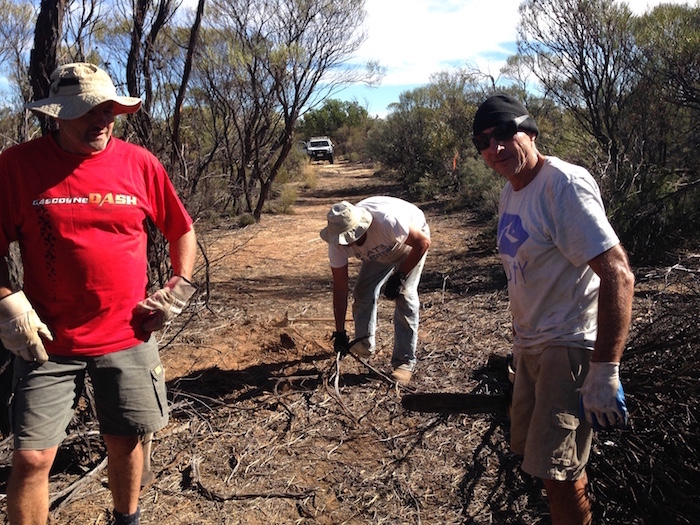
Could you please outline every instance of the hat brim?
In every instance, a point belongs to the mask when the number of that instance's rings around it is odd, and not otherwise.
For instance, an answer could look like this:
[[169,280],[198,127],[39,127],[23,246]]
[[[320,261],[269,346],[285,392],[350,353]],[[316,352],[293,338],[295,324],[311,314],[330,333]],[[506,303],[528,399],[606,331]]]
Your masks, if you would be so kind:
[[25,108],[35,112],[43,114],[53,118],[64,120],[73,120],[81,117],[99,105],[110,101],[114,103],[114,114],[134,113],[139,109],[142,103],[141,99],[134,97],[81,94],[78,96],[67,96],[63,97],[59,96],[36,101],[25,104]]
[[365,234],[372,222],[372,216],[368,209],[358,208],[361,212],[361,216],[358,224],[348,230],[337,233],[332,233],[327,226],[320,231],[320,236],[326,243],[337,245],[346,246],[355,242]]

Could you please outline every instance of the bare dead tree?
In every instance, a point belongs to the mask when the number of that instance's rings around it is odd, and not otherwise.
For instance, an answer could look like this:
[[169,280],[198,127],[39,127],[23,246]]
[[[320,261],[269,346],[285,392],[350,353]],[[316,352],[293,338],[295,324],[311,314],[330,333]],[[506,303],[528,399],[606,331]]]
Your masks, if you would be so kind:
[[72,61],[90,61],[93,57],[94,51],[92,44],[101,19],[100,4],[99,0],[82,0],[77,9],[71,9],[71,6],[78,2],[72,2],[68,4],[68,13],[64,20],[64,29],[63,33],[66,52]]
[[[42,0],[40,9],[37,19],[34,40],[34,45],[31,51],[29,68],[30,74],[30,82],[35,100],[48,96],[50,84],[50,75],[58,65],[57,58],[57,51],[60,40],[63,20],[67,0]],[[43,134],[50,132],[54,125],[51,119],[39,117]]]
[[193,59],[195,55],[195,51],[199,36],[204,10],[205,0],[199,0],[198,3],[194,22],[190,29],[189,38],[184,66],[182,79],[177,93],[173,115],[172,132],[172,150],[171,163],[174,167],[177,159],[181,169],[181,175],[186,178],[187,165],[183,158],[180,132],[183,107],[188,84],[191,76]]
[[[172,0],[161,0],[153,4],[151,0],[138,0],[133,4],[131,40],[126,65],[126,81],[129,95],[143,98],[142,110],[130,116],[130,121],[134,124],[141,143],[147,147],[152,147],[152,130],[153,126],[151,113],[154,103],[154,94],[151,67],[157,39],[160,32],[165,28],[173,13],[174,7]],[[146,28],[146,22],[152,14],[150,26]]]

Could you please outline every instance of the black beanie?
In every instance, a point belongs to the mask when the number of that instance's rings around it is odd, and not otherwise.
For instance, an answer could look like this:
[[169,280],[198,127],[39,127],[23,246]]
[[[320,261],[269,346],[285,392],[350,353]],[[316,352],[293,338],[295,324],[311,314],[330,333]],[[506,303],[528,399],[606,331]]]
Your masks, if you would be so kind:
[[[478,109],[475,115],[473,125],[473,133],[475,137],[486,129],[497,126],[521,116],[529,114],[524,105],[514,98],[506,94],[497,94],[490,97],[484,101]],[[518,129],[532,132],[537,136],[539,132],[537,125],[532,117],[528,117],[525,121],[518,125]]]

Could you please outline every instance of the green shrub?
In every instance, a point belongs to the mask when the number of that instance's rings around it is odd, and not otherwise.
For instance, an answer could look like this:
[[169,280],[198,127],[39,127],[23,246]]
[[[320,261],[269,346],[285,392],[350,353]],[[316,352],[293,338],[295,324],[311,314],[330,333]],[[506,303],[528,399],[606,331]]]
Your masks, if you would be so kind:
[[278,206],[278,210],[286,214],[291,212],[292,206],[296,201],[298,197],[298,192],[296,187],[289,185],[285,185],[281,188],[279,196],[277,200]]
[[245,213],[238,216],[238,224],[241,228],[255,224],[255,219],[253,215],[249,213]]

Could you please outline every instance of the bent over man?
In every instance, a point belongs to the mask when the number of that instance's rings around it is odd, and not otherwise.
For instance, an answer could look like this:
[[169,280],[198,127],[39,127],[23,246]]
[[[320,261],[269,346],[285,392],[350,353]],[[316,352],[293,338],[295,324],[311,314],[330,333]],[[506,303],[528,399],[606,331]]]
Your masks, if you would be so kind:
[[[553,524],[589,524],[592,520],[586,471],[592,439],[591,425],[595,422],[603,426],[625,425],[626,411],[620,397],[619,367],[630,325],[634,280],[627,256],[606,216],[598,186],[588,171],[557,158],[542,155],[535,146],[539,128],[522,103],[507,95],[497,94],[485,100],[476,113],[473,124],[473,141],[487,165],[507,179],[499,200],[498,247],[508,281],[508,291],[514,331],[513,349],[515,373],[511,419],[511,449],[524,456],[521,468],[529,474],[542,479],[546,489]],[[586,417],[580,415],[580,402]]]
[[[430,231],[423,212],[413,204],[394,197],[376,196],[365,199],[354,205],[346,201],[333,205],[327,216],[327,226],[320,233],[321,238],[329,244],[329,256],[333,279],[333,306],[335,323],[334,344],[336,351],[349,351],[362,357],[369,357],[375,352],[377,304],[382,286],[386,284],[384,291],[386,297],[395,301],[394,326],[394,343],[391,361],[393,378],[402,385],[410,382],[416,363],[420,303],[417,290],[430,242]],[[350,348],[345,323],[349,290],[348,261],[353,255],[362,261],[353,291],[353,304],[352,309],[357,343]]]
[[[138,524],[140,512],[138,502],[143,462],[142,436],[165,427],[168,417],[164,371],[152,332],[161,328],[180,312],[195,290],[190,282],[197,250],[192,222],[159,161],[150,152],[112,136],[115,115],[138,111],[142,101],[137,98],[119,96],[108,74],[90,63],[76,63],[59,66],[52,74],[49,97],[26,105],[28,109],[57,119],[57,132],[8,149],[0,157],[0,293],[0,336],[4,346],[15,354],[13,388],[10,417],[15,439],[7,502],[10,524],[45,524],[48,518],[49,472],[80,396],[86,372],[92,379],[100,427],[108,453],[108,477],[116,524]],[[151,220],[170,242],[170,256],[174,275],[164,288],[147,297],[147,220]],[[13,292],[4,258],[12,241],[18,241],[24,270],[24,288]]]

